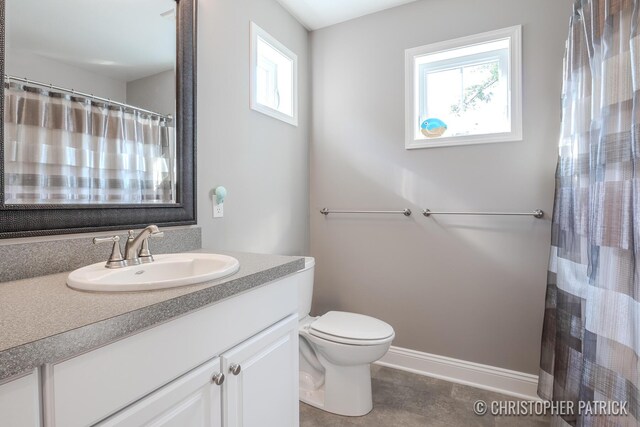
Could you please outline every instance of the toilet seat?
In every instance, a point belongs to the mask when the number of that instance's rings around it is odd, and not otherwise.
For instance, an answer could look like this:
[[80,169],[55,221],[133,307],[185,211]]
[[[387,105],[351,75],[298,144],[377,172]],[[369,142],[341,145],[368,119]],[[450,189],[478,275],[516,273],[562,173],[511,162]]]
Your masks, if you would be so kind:
[[354,313],[335,311],[331,311],[310,323],[308,330],[309,334],[319,338],[338,343],[352,345],[361,345],[361,346],[382,344],[393,339],[394,335],[394,331],[392,327],[386,323],[378,319],[372,317]]

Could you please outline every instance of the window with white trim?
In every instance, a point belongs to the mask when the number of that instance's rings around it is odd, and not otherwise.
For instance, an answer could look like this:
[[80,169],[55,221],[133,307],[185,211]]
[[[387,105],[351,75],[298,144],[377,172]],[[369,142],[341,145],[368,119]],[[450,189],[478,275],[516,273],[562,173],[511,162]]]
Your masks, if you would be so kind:
[[449,41],[408,49],[405,55],[406,83],[406,136],[405,147],[408,149],[522,140],[521,77],[521,26],[504,29]]
[[251,24],[251,108],[267,115],[297,126],[298,105],[297,98],[297,56],[282,44],[253,22]]

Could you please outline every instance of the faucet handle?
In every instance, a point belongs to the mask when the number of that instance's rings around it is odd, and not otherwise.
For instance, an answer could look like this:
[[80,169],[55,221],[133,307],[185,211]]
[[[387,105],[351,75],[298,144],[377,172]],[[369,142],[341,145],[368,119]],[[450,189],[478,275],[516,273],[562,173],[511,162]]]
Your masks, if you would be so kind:
[[[142,242],[138,255],[140,262],[144,263],[153,262],[153,257],[150,252],[149,247],[148,238]],[[157,231],[157,232],[149,234],[149,238],[160,238],[164,237],[164,232]]]
[[107,268],[120,268],[126,266],[126,262],[123,257],[120,246],[119,242],[121,237],[117,236],[113,236],[111,237],[106,237],[102,238],[96,237],[93,240],[93,244],[97,244],[109,242],[113,242],[112,250],[109,258],[105,266]]

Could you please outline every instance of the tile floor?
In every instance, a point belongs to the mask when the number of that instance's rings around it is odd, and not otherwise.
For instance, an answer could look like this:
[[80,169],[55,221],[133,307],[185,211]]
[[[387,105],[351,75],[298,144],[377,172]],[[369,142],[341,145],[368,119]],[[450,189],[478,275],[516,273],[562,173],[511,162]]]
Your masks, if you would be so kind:
[[368,414],[362,417],[344,417],[324,412],[300,402],[300,427],[350,427],[355,426],[378,427],[452,427],[483,426],[506,427],[536,427],[549,426],[549,419],[542,417],[494,417],[490,415],[478,416],[473,413],[473,403],[480,398],[488,402],[496,400],[514,400],[507,396],[445,381],[379,366],[372,365],[372,381],[374,409]]

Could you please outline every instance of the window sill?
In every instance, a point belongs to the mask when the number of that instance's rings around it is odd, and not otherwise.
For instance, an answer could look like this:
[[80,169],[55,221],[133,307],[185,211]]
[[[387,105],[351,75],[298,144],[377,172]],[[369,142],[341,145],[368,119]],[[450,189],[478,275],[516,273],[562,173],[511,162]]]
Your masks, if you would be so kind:
[[298,119],[294,116],[290,116],[279,111],[259,103],[253,102],[251,104],[251,109],[258,112],[279,120],[289,124],[293,126],[298,126]]
[[510,132],[508,133],[503,133],[465,136],[443,137],[428,139],[427,138],[411,140],[405,142],[405,149],[409,150],[414,149],[432,148],[469,145],[484,144],[507,142],[515,142],[522,141],[523,139],[521,132]]

